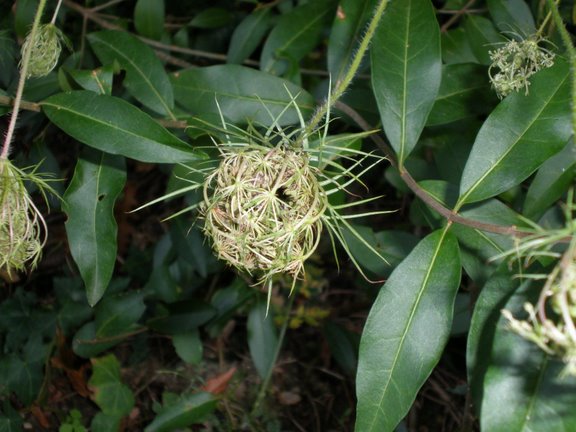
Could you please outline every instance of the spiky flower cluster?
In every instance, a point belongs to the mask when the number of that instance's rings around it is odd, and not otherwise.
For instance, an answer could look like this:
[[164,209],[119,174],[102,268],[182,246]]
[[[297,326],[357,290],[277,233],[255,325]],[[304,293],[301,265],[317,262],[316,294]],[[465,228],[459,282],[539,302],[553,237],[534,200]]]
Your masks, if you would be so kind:
[[234,267],[249,274],[258,273],[264,281],[278,273],[287,273],[296,278],[303,270],[303,263],[314,251],[318,243],[322,229],[321,218],[327,206],[326,197],[318,182],[316,170],[310,166],[307,152],[280,147],[271,148],[228,149],[224,151],[223,157],[218,168],[208,176],[204,184],[204,206],[202,210],[204,221],[204,231],[211,239],[215,253]]
[[26,75],[27,78],[34,77],[41,77],[46,75],[54,69],[58,62],[62,47],[62,43],[69,47],[69,41],[65,36],[53,23],[40,25],[34,37],[30,34],[26,37],[22,47],[22,53],[25,53],[27,49],[30,49],[30,58]]
[[[566,213],[567,227],[547,232],[542,230],[537,234],[524,240],[517,249],[518,253],[530,260],[537,256],[555,257],[558,261],[555,266],[549,274],[534,274],[529,276],[533,279],[541,279],[545,281],[538,300],[536,304],[527,303],[523,306],[528,315],[527,320],[516,319],[509,310],[502,310],[503,316],[507,319],[510,329],[526,339],[534,343],[547,353],[561,358],[566,365],[564,374],[576,375],[576,220],[571,217],[570,207]],[[555,247],[565,239],[569,237],[573,238],[566,250],[561,255],[554,251]],[[572,193],[569,198],[571,203]]]
[[45,242],[46,229],[43,217],[31,199],[24,185],[24,179],[31,178],[42,187],[42,182],[32,174],[28,174],[17,168],[7,159],[0,159],[0,267],[9,273],[13,271],[23,271],[28,263],[34,268],[40,257],[42,248]]
[[[490,58],[492,62],[489,69],[489,74],[491,82],[499,98],[503,98],[513,92],[524,89],[527,95],[530,83],[530,79],[534,74],[542,69],[551,67],[554,62],[555,54],[539,45],[541,39],[537,37],[530,37],[519,42],[515,40],[510,40],[500,48],[489,52]],[[497,68],[497,72],[493,71]]]

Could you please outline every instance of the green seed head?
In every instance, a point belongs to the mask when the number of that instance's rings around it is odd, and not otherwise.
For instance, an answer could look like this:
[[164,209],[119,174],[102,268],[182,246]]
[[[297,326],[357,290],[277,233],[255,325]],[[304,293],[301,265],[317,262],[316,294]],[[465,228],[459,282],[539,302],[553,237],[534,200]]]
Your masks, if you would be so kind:
[[19,271],[24,270],[27,263],[31,263],[32,267],[36,265],[40,257],[42,247],[45,241],[41,227],[44,223],[42,216],[33,203],[24,185],[23,181],[25,174],[12,165],[8,159],[0,160],[0,268],[4,269],[9,273],[14,270]]
[[27,49],[30,49],[30,59],[27,71],[27,77],[41,77],[46,75],[52,71],[57,64],[61,51],[63,41],[68,46],[68,42],[64,34],[53,24],[44,24],[39,27],[33,39],[30,33],[26,38],[22,47],[22,59]]
[[250,274],[257,273],[265,280],[277,273],[288,273],[296,277],[303,271],[303,264],[316,248],[322,228],[321,218],[326,208],[326,197],[318,182],[315,171],[308,163],[308,156],[305,152],[278,147],[263,149],[227,149],[219,166],[204,182],[204,204],[202,215],[205,221],[204,230],[211,240],[216,254],[231,265]]

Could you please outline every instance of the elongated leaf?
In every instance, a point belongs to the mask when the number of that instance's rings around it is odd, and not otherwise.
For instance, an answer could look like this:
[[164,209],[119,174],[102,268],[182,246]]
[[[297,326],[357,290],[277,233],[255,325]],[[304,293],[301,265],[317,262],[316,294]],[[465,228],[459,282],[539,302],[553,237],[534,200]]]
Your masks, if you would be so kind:
[[265,301],[258,301],[250,311],[248,317],[247,325],[248,335],[248,342],[252,359],[260,377],[265,378],[272,367],[274,367],[274,355],[278,342],[278,338],[272,314],[270,311],[266,317],[267,306]]
[[473,399],[477,407],[481,406],[483,391],[482,382],[490,361],[490,353],[494,340],[494,336],[501,309],[505,306],[509,298],[520,283],[519,279],[514,278],[514,272],[509,267],[509,263],[503,263],[486,282],[475,304],[467,344],[467,372]]
[[129,293],[112,296],[108,296],[97,306],[95,323],[96,325],[96,337],[105,337],[114,336],[122,333],[126,333],[130,330],[132,325],[136,323],[144,313],[146,308],[143,301],[144,297],[143,293],[139,292],[127,292]]
[[495,24],[503,32],[514,33],[522,37],[528,37],[536,32],[536,26],[529,6],[525,0],[487,0],[488,8]]
[[429,375],[439,359],[450,332],[455,298],[460,278],[460,263],[457,241],[451,234],[444,231],[436,231],[421,241],[404,261],[397,267],[381,290],[369,314],[361,340],[357,381],[357,394],[358,398],[356,430],[364,432],[391,432],[406,414],[413,402],[419,389]]
[[271,125],[274,119],[278,118],[280,126],[299,122],[295,108],[289,106],[293,96],[304,117],[310,114],[314,106],[314,101],[311,95],[301,88],[287,81],[256,70],[236,65],[220,65],[210,67],[187,70],[174,75],[173,82],[176,94],[176,101],[192,114],[201,116],[207,114],[218,115],[218,104],[225,118],[234,123],[244,124],[251,121],[264,125]]
[[202,392],[183,397],[177,402],[164,407],[157,417],[143,430],[146,432],[170,432],[202,421],[216,408],[217,399],[209,393]]
[[123,84],[134,98],[150,109],[160,114],[173,117],[172,112],[174,104],[174,97],[172,87],[168,76],[160,60],[155,55],[152,49],[135,37],[126,32],[108,30],[89,34],[88,39],[99,60],[105,65],[112,65],[115,61],[127,72]]
[[524,212],[526,216],[535,219],[540,216],[546,209],[563,195],[576,176],[576,146],[572,138],[562,151],[546,161],[540,168],[537,173],[528,190],[524,204]]
[[330,35],[328,46],[328,71],[330,72],[332,81],[337,82],[341,79],[359,43],[365,29],[367,22],[374,10],[376,4],[376,0],[345,0],[340,2],[338,12],[335,16]]
[[455,64],[442,67],[442,83],[436,100],[427,121],[427,126],[445,124],[469,117],[489,112],[497,99],[490,90],[490,86],[487,79],[487,68],[474,64]]
[[464,28],[472,50],[475,56],[481,64],[488,65],[492,62],[490,58],[489,51],[499,48],[506,40],[498,31],[490,20],[484,17],[475,15],[469,15],[466,19]]
[[68,134],[79,141],[92,147],[108,153],[121,155],[145,162],[164,163],[184,162],[205,157],[203,153],[196,151],[186,143],[179,139],[157,123],[150,117],[137,108],[121,99],[112,96],[100,95],[87,91],[75,91],[73,92],[56,94],[41,103],[43,110],[50,120]]
[[196,331],[199,326],[207,322],[216,314],[216,310],[208,304],[198,301],[179,301],[171,304],[167,306],[168,313],[152,318],[147,321],[147,326],[155,330],[171,334],[180,334],[184,332]]
[[261,70],[277,75],[284,74],[290,64],[294,65],[314,48],[318,41],[324,28],[324,24],[333,16],[334,0],[316,0],[297,7],[288,13],[282,15],[277,24],[270,34],[263,47],[260,62]]
[[272,23],[270,14],[271,8],[257,9],[245,18],[236,28],[232,34],[227,56],[227,62],[233,64],[237,64],[241,63],[249,57],[255,50],[261,42]]
[[391,1],[378,27],[371,47],[372,77],[373,87],[385,133],[397,154],[401,165],[415,147],[437,95],[441,80],[441,61],[440,34],[433,6],[429,0]]
[[78,160],[73,178],[64,196],[65,210],[67,215],[66,228],[71,253],[84,281],[89,304],[93,306],[100,300],[107,288],[115,266],[117,246],[116,238],[117,232],[117,226],[114,216],[114,204],[126,181],[125,163],[123,158],[111,155],[87,148],[82,157]]
[[138,0],[134,10],[134,25],[139,34],[150,38],[159,40],[161,37],[164,29],[165,7],[164,0]]
[[459,204],[474,202],[497,195],[520,183],[536,170],[544,161],[562,149],[571,135],[569,67],[564,61],[558,58],[554,67],[539,72],[533,77],[529,95],[513,93],[500,103],[484,123],[476,139],[462,176]]
[[[564,365],[561,361],[545,353],[534,344],[509,331],[506,326],[504,318],[500,316],[494,337],[489,367],[484,378],[482,403],[480,408],[481,430],[486,431],[526,432],[531,431],[569,431],[576,430],[576,412],[573,408],[576,403],[576,377],[571,376],[559,377]],[[518,317],[525,319],[527,314],[523,309],[524,302],[535,302],[540,291],[527,283],[517,290],[507,303],[505,307]]]

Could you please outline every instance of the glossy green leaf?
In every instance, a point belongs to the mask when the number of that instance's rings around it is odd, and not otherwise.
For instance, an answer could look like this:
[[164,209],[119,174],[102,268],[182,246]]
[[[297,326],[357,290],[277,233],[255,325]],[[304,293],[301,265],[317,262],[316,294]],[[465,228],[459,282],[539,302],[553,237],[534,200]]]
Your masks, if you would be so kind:
[[88,383],[94,393],[92,397],[95,402],[105,414],[115,416],[124,416],[128,415],[133,407],[135,402],[133,393],[127,386],[122,383],[120,372],[120,364],[112,353],[104,357],[92,359],[92,376]]
[[491,91],[487,76],[487,68],[474,64],[455,64],[444,66],[442,70],[442,83],[436,100],[427,121],[427,126],[445,124],[476,115],[488,113],[495,104],[496,97]]
[[174,104],[173,90],[167,73],[152,49],[134,36],[126,32],[109,30],[89,34],[88,39],[94,51],[103,65],[110,65],[117,61],[121,68],[127,72],[123,84],[133,97],[147,107],[160,114],[173,117],[172,111]]
[[391,145],[396,152],[401,166],[416,145],[439,90],[441,79],[441,63],[440,34],[434,8],[429,0],[405,0],[390,2],[378,27],[371,48],[372,74],[372,83],[380,114],[384,131]]
[[332,321],[328,321],[324,327],[324,334],[332,355],[340,367],[346,372],[351,375],[354,375],[357,367],[358,357],[359,335],[348,330]]
[[81,86],[84,90],[88,90],[100,94],[111,95],[113,80],[113,71],[111,66],[105,66],[98,69],[92,70],[82,70],[72,69],[67,71],[77,84]]
[[[92,419],[90,426],[90,432],[106,432],[115,431],[119,430],[121,421],[122,421],[122,416],[114,415],[108,415],[102,412],[98,412]],[[59,432],[63,432],[61,429]]]
[[464,28],[462,26],[447,31],[441,34],[442,57],[443,61],[446,65],[464,63],[478,63],[478,60],[474,54],[467,34]]
[[0,388],[6,388],[11,392],[15,393],[22,403],[26,405],[31,405],[36,399],[41,388],[42,381],[44,377],[43,368],[45,359],[40,358],[35,361],[27,361],[22,359],[19,355],[13,353],[0,357],[0,378],[2,378]]
[[529,6],[525,0],[488,0],[486,4],[496,26],[504,33],[515,34],[524,38],[533,35],[536,31],[535,23]]
[[189,332],[173,335],[172,342],[176,352],[181,359],[187,363],[192,364],[198,364],[202,361],[203,346],[198,330],[194,330]]
[[64,210],[67,216],[67,220],[65,225],[70,247],[70,251],[77,265],[85,284],[87,298],[90,305],[95,305],[105,293],[112,276],[116,260],[117,244],[116,240],[117,226],[114,216],[114,207],[116,199],[122,190],[126,180],[125,163],[123,158],[86,148],[82,156],[77,163],[73,177],[64,196]]
[[87,91],[76,91],[67,93],[62,93],[52,96],[41,103],[43,110],[51,121],[69,135],[81,142],[95,148],[108,153],[120,155],[145,162],[164,163],[184,162],[204,157],[203,153],[196,151],[186,143],[172,134],[142,111],[125,101],[116,97],[101,95]]
[[480,294],[475,304],[467,344],[466,359],[468,376],[473,400],[477,407],[481,405],[483,390],[482,384],[490,359],[490,353],[494,340],[494,336],[501,311],[512,294],[519,286],[520,280],[514,277],[514,269],[510,268],[508,263],[502,263],[499,268],[495,271],[482,287]]
[[134,12],[134,25],[139,34],[152,39],[159,40],[164,32],[165,8],[164,0],[137,0]]
[[108,296],[97,306],[95,315],[96,333],[96,337],[108,337],[129,332],[133,324],[137,322],[145,312],[144,293],[131,291],[125,294],[121,294],[112,296]]
[[244,124],[250,121],[265,125],[271,125],[274,119],[278,119],[280,125],[294,124],[298,122],[297,111],[292,107],[286,108],[294,97],[305,119],[311,113],[314,106],[314,101],[311,95],[299,87],[287,81],[253,69],[237,65],[219,65],[203,68],[191,69],[175,74],[173,80],[177,103],[181,105],[193,115],[203,116],[207,114],[218,115],[218,104],[226,120],[233,123]]
[[353,224],[354,229],[381,255],[377,255],[347,229],[343,229],[344,236],[352,254],[362,268],[368,270],[369,274],[377,278],[382,278],[388,276],[391,272],[410,252],[418,242],[418,238],[409,233],[400,231],[384,231],[376,232],[368,226]]
[[230,23],[233,17],[232,13],[228,9],[220,8],[208,8],[200,12],[189,22],[189,26],[204,29],[213,29],[223,27]]
[[331,77],[332,82],[338,82],[348,66],[352,57],[360,42],[361,38],[364,34],[367,22],[375,10],[376,0],[344,0],[339,3],[339,8],[332,25],[328,47],[327,57],[328,67]]
[[[495,331],[489,366],[484,377],[482,402],[480,408],[480,422],[482,431],[504,431],[509,432],[542,431],[560,432],[576,430],[576,412],[573,408],[576,403],[576,377],[570,376],[559,377],[564,365],[560,360],[545,353],[534,344],[509,331],[506,325],[505,319],[501,316]],[[526,283],[511,296],[505,307],[518,318],[526,319],[526,313],[523,308],[524,302],[535,302],[540,290]]]
[[267,306],[265,301],[258,300],[250,310],[247,321],[248,343],[252,360],[260,377],[264,379],[274,365],[274,356],[278,343],[277,331],[274,322],[272,311],[269,311],[266,317]]
[[209,305],[200,301],[188,300],[170,304],[166,307],[166,311],[152,318],[147,321],[147,326],[157,331],[169,334],[179,334],[184,332],[195,331],[201,325],[213,318],[215,314],[215,310]]
[[272,24],[271,8],[261,8],[255,10],[242,21],[235,29],[231,37],[227,55],[227,62],[231,64],[240,64],[252,54],[260,44]]
[[420,242],[403,262],[397,267],[381,290],[369,314],[361,339],[356,387],[358,400],[356,430],[364,432],[392,432],[411,407],[418,391],[429,375],[439,359],[451,329],[454,302],[460,279],[460,261],[458,247],[455,237],[444,231],[435,231]]
[[486,120],[478,134],[464,170],[460,187],[460,204],[479,201],[499,194],[518,184],[529,176],[547,159],[562,150],[571,134],[569,66],[558,57],[553,67],[539,72],[533,77],[529,95],[514,93],[501,102]]
[[543,214],[545,210],[557,200],[561,198],[564,193],[573,182],[576,177],[576,146],[572,138],[561,152],[550,158],[541,166],[533,180],[527,192],[524,204],[524,214],[528,217],[536,219]]
[[289,66],[298,62],[314,48],[318,42],[327,21],[333,17],[334,10],[334,0],[316,0],[297,7],[288,13],[282,15],[268,37],[262,49],[260,64],[261,70],[277,75],[285,73]]
[[181,397],[178,402],[165,406],[158,415],[144,430],[144,432],[170,432],[184,428],[190,425],[204,421],[207,416],[213,412],[216,407],[217,399],[209,393],[202,392]]
[[96,326],[94,321],[91,321],[82,326],[74,335],[72,347],[75,354],[83,358],[89,359],[94,357],[123,341],[123,338],[116,338],[108,339],[106,338],[101,342],[97,340],[96,331]]
[[484,17],[475,15],[469,15],[466,19],[464,27],[466,35],[469,40],[471,48],[475,56],[481,64],[488,65],[492,62],[490,58],[489,51],[499,48],[506,40],[498,31],[490,20]]
[[34,16],[39,4],[39,0],[21,0],[14,4],[15,9],[14,20],[14,27],[18,37],[23,38],[27,35],[33,22]]

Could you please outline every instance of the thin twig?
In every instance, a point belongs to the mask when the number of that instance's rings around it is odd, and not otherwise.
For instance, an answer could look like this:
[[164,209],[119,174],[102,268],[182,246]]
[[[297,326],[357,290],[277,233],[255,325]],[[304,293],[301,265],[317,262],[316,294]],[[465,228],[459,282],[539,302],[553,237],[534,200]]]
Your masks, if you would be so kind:
[[[483,231],[510,236],[519,237],[523,237],[533,234],[525,231],[519,230],[514,226],[505,226],[481,222],[463,217],[444,206],[421,188],[408,171],[404,169],[399,169],[400,176],[409,188],[426,204],[441,215],[448,221]],[[365,131],[371,131],[375,129],[365,121],[362,116],[349,106],[341,102],[337,102],[334,106],[349,116],[357,123],[359,127]],[[398,169],[398,165],[394,151],[384,140],[379,134],[373,134],[369,136],[385,155],[389,160],[391,165]]]
[[443,33],[447,31],[455,22],[459,20],[461,16],[468,12],[473,5],[476,1],[477,0],[469,0],[467,4],[459,10],[452,16],[441,26],[440,31]]

